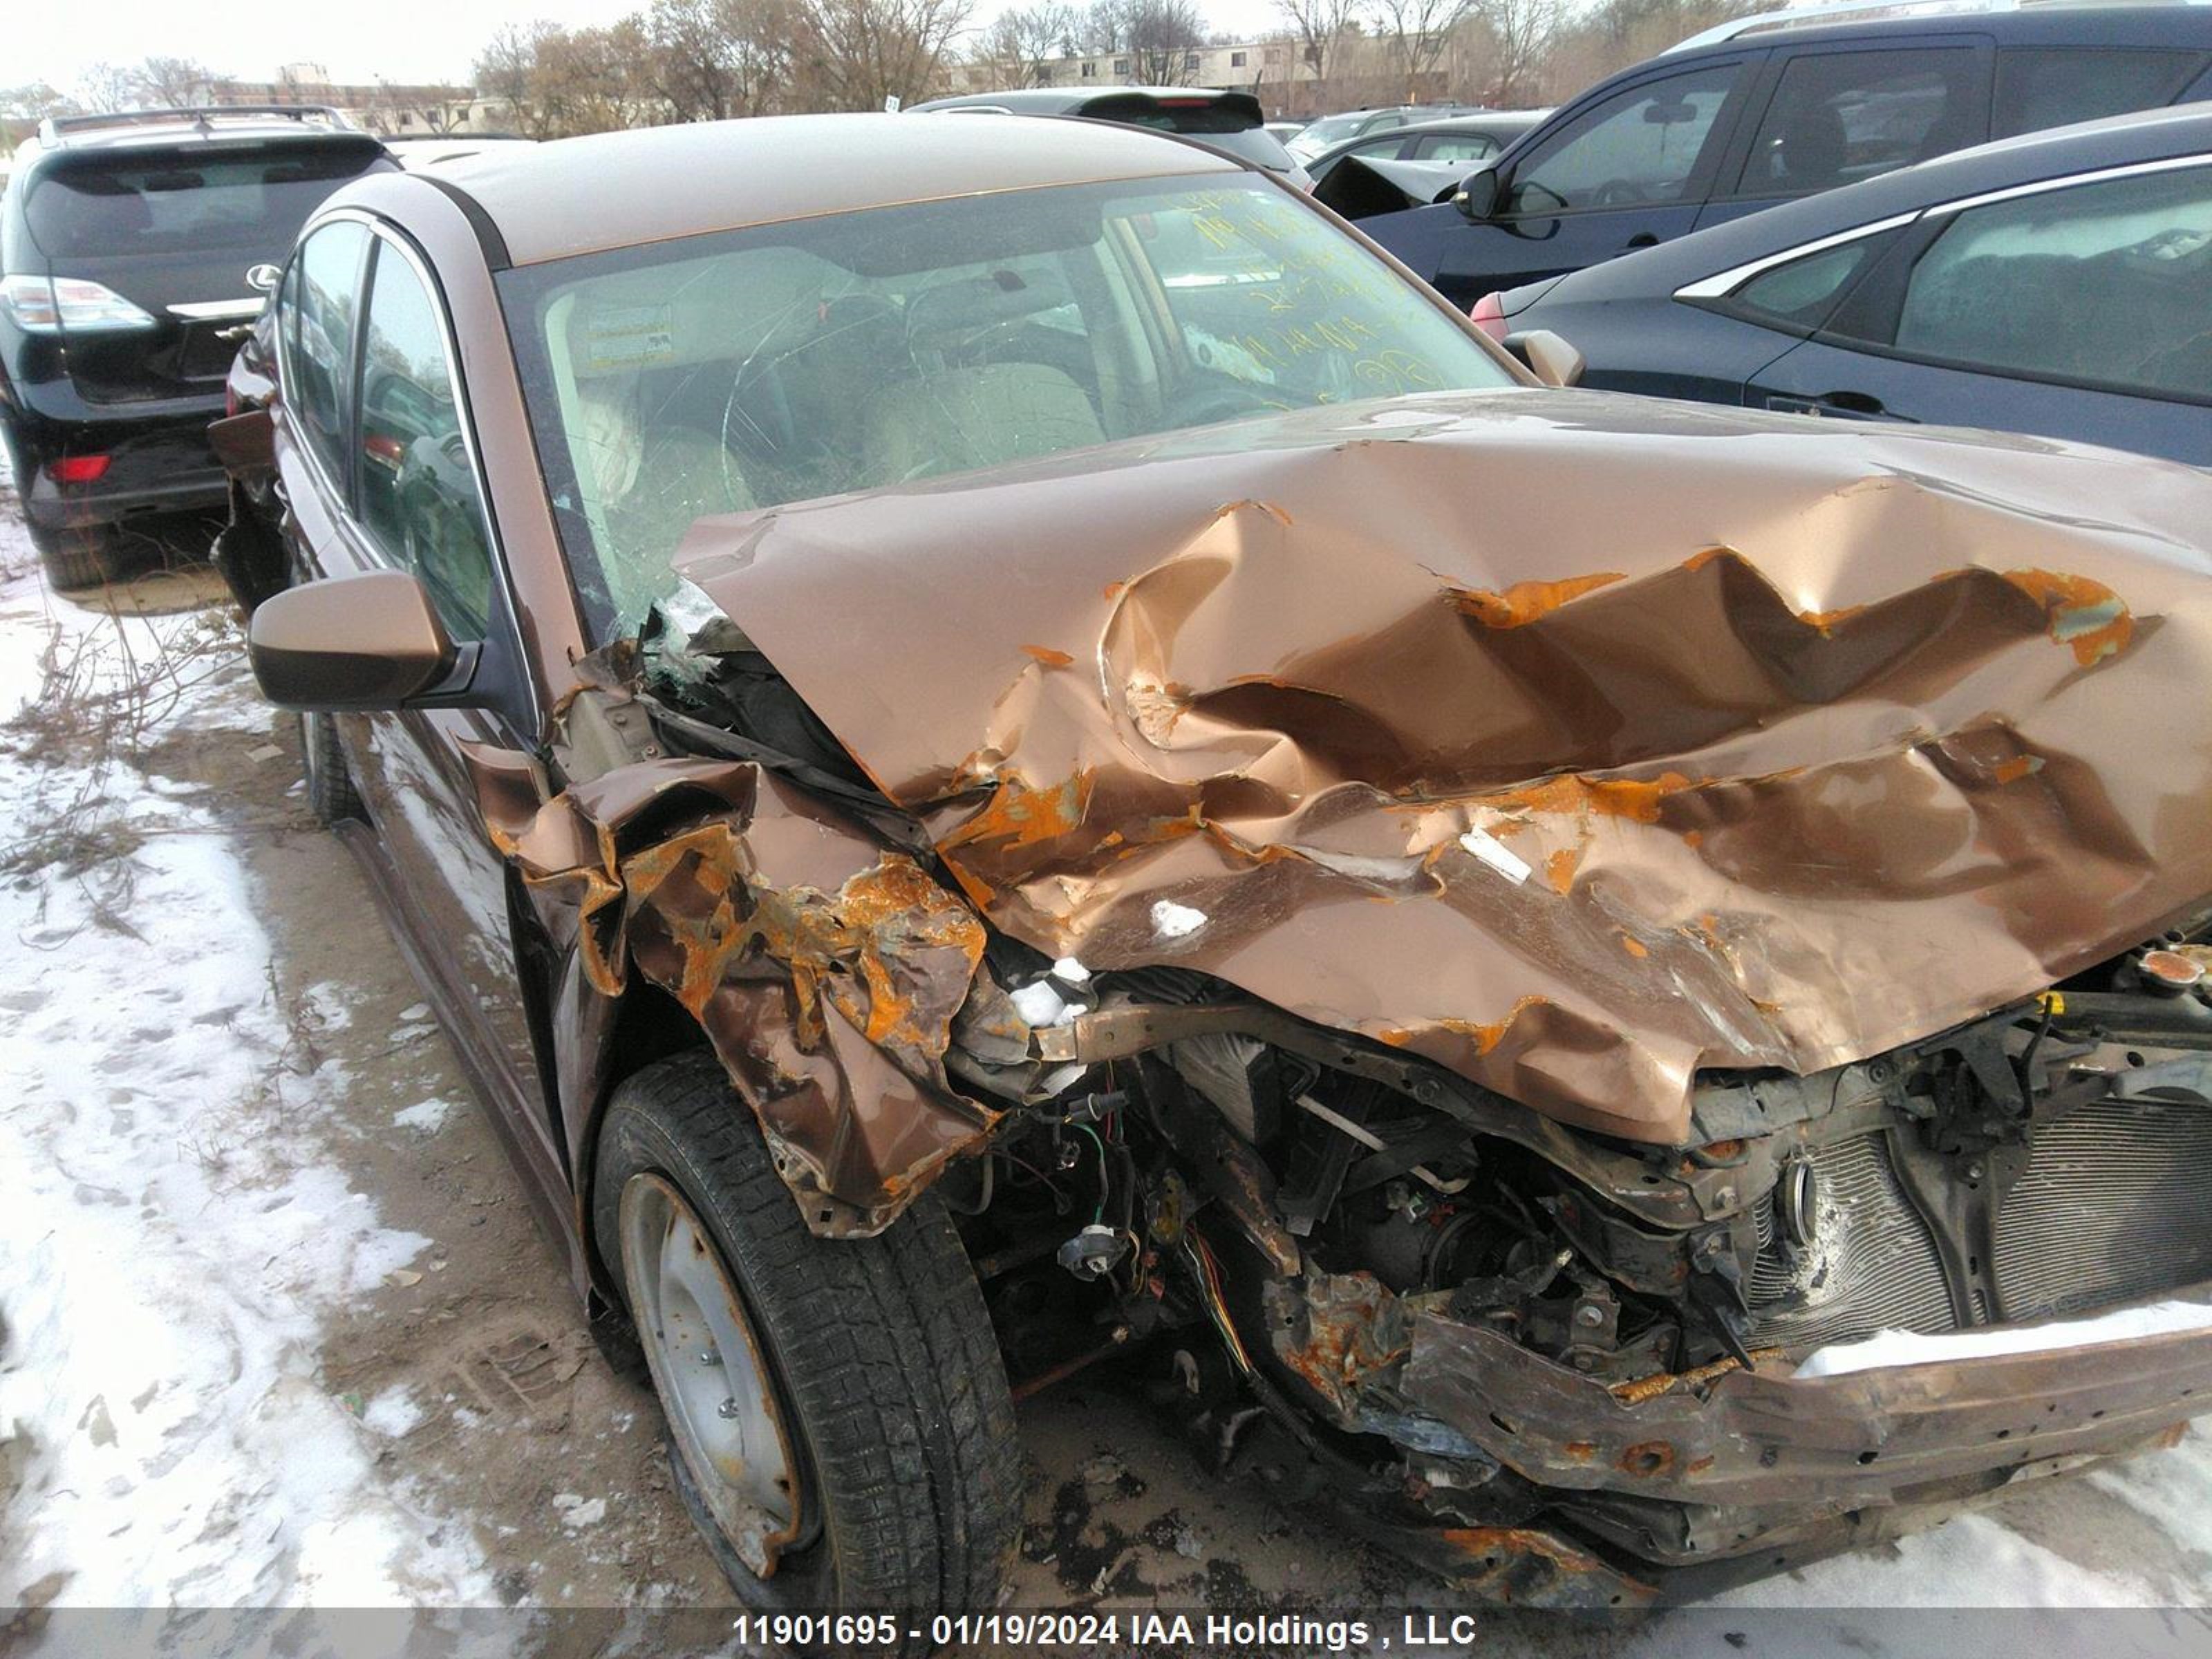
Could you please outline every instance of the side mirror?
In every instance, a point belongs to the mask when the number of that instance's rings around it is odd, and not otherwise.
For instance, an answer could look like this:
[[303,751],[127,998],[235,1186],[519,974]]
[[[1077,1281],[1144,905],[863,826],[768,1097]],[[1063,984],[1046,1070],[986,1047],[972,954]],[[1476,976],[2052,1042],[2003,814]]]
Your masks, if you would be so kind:
[[390,711],[431,693],[460,690],[473,669],[474,647],[460,648],[449,638],[416,577],[401,571],[379,571],[309,582],[270,595],[253,609],[249,631],[247,654],[264,696],[279,708],[301,711]]
[[1583,355],[1565,338],[1553,331],[1539,329],[1510,334],[1501,342],[1504,349],[1529,368],[1544,385],[1556,388],[1570,388],[1578,385],[1586,367]]
[[1467,176],[1451,198],[1453,204],[1466,218],[1475,222],[1486,222],[1493,216],[1499,206],[1500,180],[1494,165],[1486,164]]

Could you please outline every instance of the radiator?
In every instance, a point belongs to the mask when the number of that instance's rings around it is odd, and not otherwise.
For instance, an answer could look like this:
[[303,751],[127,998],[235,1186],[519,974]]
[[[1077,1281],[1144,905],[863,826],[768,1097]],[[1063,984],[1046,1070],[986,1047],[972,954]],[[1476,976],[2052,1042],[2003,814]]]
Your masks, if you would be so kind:
[[2109,1101],[2080,1110],[2045,1127],[2033,1140],[2028,1169],[2008,1195],[1998,1214],[1994,1270],[2001,1319],[2033,1320],[2123,1302],[2212,1278],[2212,1109],[2176,1103]]
[[[2078,1313],[2212,1279],[2212,1109],[2166,1103],[2113,1100],[2090,1106],[2039,1128],[2031,1143],[2027,1166],[1999,1208],[1990,1271],[1997,1304],[1993,1311],[1977,1304],[1975,1322],[2028,1321]],[[1752,1344],[1798,1351],[1892,1328],[1935,1333],[1957,1326],[1944,1273],[1930,1233],[1899,1186],[1884,1135],[1875,1133],[1835,1142],[1812,1151],[1816,1190],[1814,1243],[1808,1249],[1788,1249],[1770,1197],[1757,1211],[1760,1252],[1748,1285]]]
[[1758,1207],[1760,1253],[1749,1285],[1751,1346],[1802,1349],[1893,1328],[1941,1332],[1956,1325],[1946,1279],[1932,1239],[1899,1186],[1883,1134],[1871,1133],[1816,1149],[1813,1154],[1815,1193],[1814,1242],[1806,1250],[1787,1250],[1770,1200]]

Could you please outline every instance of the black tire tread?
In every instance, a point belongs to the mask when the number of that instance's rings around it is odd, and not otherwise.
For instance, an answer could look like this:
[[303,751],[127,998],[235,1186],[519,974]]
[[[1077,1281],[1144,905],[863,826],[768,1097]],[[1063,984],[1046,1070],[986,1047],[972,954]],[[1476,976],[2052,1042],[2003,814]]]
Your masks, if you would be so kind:
[[307,803],[318,821],[328,829],[345,821],[365,819],[366,807],[351,778],[333,716],[302,714],[299,723]]
[[[993,1607],[1018,1534],[1020,1456],[1003,1366],[974,1274],[942,1205],[927,1193],[892,1226],[873,1239],[822,1240],[811,1233],[771,1159],[757,1122],[709,1051],[681,1054],[645,1068],[617,1088],[599,1133],[600,1158],[592,1204],[595,1237],[611,1267],[619,1264],[617,1220],[621,1182],[639,1169],[659,1167],[682,1186],[733,1255],[805,1429],[824,1505],[824,1541],[836,1567],[827,1589],[836,1605],[854,1611],[960,1612]],[[641,1161],[628,1140],[658,1148],[659,1158]]]

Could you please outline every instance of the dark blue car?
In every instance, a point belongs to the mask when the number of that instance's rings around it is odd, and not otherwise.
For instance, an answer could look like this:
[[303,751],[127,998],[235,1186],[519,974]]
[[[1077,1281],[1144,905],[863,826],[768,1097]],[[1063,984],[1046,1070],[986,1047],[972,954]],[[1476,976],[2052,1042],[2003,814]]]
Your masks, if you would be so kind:
[[1921,16],[1848,24],[1779,26],[1774,17],[1739,19],[1730,38],[1686,46],[1614,76],[1569,103],[1465,180],[1456,201],[1364,219],[1360,228],[1462,307],[1486,294],[1561,274],[1952,151],[2027,132],[2212,95],[2212,7],[2045,7],[1975,15]]
[[1491,332],[1547,329],[1565,337],[1585,358],[1583,385],[1823,416],[1986,427],[2094,442],[2203,465],[2212,465],[2212,102],[2131,115],[1984,146],[1502,296],[1477,307]]

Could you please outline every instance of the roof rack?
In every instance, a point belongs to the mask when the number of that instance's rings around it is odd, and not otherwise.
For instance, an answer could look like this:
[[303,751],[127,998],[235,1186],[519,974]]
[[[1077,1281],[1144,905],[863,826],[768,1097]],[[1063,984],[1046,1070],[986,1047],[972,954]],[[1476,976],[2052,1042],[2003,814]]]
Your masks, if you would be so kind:
[[353,124],[336,106],[317,104],[249,103],[199,106],[175,108],[144,109],[94,114],[51,116],[41,121],[38,133],[42,148],[54,148],[70,137],[103,130],[186,122],[204,131],[211,130],[216,117],[271,117],[289,118],[303,123],[312,120],[347,131],[354,131]]

